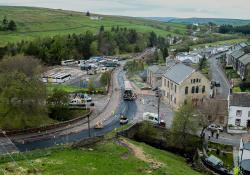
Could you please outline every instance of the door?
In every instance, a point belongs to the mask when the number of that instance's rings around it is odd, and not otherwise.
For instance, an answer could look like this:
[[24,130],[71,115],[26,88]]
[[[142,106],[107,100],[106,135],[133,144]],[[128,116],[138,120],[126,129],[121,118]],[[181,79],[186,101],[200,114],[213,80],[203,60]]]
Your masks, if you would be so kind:
[[248,120],[247,123],[247,128],[250,128],[250,120]]

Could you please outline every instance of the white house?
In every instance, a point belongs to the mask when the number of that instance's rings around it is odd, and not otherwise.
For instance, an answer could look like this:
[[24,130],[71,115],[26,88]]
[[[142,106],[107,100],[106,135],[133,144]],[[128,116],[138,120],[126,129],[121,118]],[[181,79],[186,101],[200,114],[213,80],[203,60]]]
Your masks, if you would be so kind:
[[181,52],[183,53],[180,53],[176,55],[176,59],[182,62],[190,62],[195,64],[199,63],[199,62],[202,57],[200,54],[193,52],[188,52],[190,53],[186,52]]
[[247,129],[250,128],[250,93],[234,93],[229,96],[228,101],[229,116],[228,117],[228,131],[229,133],[246,132]]

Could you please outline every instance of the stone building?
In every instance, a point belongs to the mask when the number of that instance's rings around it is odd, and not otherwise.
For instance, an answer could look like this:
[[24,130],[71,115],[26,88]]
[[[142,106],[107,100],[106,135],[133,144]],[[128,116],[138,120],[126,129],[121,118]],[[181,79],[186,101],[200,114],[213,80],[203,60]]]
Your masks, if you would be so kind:
[[163,97],[166,102],[173,108],[175,109],[179,107],[189,98],[191,98],[194,105],[198,105],[203,102],[204,98],[209,98],[210,90],[210,81],[202,74],[191,67],[185,65],[181,63],[177,63],[165,71],[165,72],[162,77],[162,82],[161,89],[163,93]]

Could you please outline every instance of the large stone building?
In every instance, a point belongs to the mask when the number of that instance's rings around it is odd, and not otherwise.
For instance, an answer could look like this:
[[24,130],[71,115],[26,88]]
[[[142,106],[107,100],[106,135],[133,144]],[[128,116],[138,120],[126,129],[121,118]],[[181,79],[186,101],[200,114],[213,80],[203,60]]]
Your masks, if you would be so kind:
[[175,109],[179,107],[189,98],[191,98],[193,102],[194,105],[198,105],[203,102],[204,99],[209,97],[210,91],[210,81],[202,74],[191,67],[185,65],[181,63],[176,63],[176,64],[172,66],[168,69],[166,71],[163,75],[162,78],[162,84],[161,89],[163,93],[163,97],[166,102],[173,108]]

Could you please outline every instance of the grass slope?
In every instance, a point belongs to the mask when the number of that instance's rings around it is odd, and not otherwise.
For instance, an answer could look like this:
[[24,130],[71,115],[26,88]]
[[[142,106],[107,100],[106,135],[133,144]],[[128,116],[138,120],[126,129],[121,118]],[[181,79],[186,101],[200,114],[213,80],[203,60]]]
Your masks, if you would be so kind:
[[[6,171],[5,173],[13,172],[11,174],[20,173],[32,172],[31,162],[40,174],[49,175],[55,174],[88,175],[146,175],[144,174],[161,175],[165,174],[172,175],[198,175],[200,174],[189,167],[183,158],[168,152],[160,150],[138,142],[133,142],[131,143],[141,148],[146,155],[151,158],[162,163],[161,167],[153,170],[152,165],[135,157],[133,153],[126,147],[119,145],[113,141],[108,141],[108,142],[99,144],[91,149],[72,149],[68,148],[60,149],[51,149],[42,151],[46,156],[32,159],[31,161],[17,161],[18,166],[12,163],[7,163],[0,165],[1,169]],[[24,154],[31,154],[35,157],[37,153],[42,156],[41,151],[33,151],[33,152]]]
[[14,32],[0,32],[0,46],[2,46],[9,42],[16,42],[22,40],[30,40],[39,37],[59,35],[65,35],[71,33],[75,33],[79,34],[89,30],[93,32],[97,32],[102,24],[106,29],[110,29],[113,26],[117,26],[131,28],[135,29],[141,32],[149,32],[154,31],[158,34],[164,36],[171,34],[176,35],[183,34],[187,31],[185,25],[181,24],[168,24],[160,22],[147,20],[139,18],[126,17],[112,16],[103,16],[103,20],[92,20],[83,13],[79,12],[68,11],[43,8],[25,7],[0,6],[0,19],[1,21],[5,15],[9,20],[14,20],[17,24],[18,30]]

